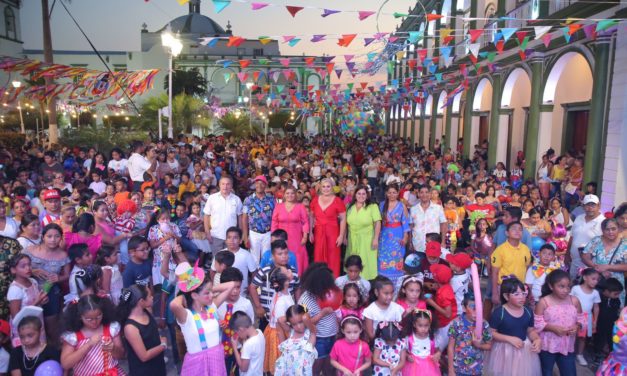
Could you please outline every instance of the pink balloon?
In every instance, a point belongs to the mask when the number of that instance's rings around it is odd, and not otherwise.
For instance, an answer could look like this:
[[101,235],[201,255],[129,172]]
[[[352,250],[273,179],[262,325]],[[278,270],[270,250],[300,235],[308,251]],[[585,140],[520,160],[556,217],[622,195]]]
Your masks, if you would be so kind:
[[476,311],[475,314],[476,318],[475,333],[477,338],[480,339],[482,338],[483,326],[483,307],[481,295],[481,288],[477,265],[473,262],[471,265],[471,275],[473,286],[473,290],[475,301],[475,307]]

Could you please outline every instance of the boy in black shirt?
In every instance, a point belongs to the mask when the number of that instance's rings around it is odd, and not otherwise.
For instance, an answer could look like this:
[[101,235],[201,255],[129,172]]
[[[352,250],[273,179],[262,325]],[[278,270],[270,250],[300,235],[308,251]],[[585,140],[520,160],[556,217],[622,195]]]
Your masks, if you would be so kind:
[[[618,319],[621,306],[621,303],[619,298],[623,290],[621,283],[615,278],[609,278],[605,281],[605,285],[601,294],[601,302],[599,306],[599,315],[597,323],[596,333],[594,337],[594,347],[596,356],[595,363],[602,361],[606,353],[612,350],[613,343],[612,338],[612,334],[614,323]],[[608,346],[606,351],[605,349],[606,344]]]

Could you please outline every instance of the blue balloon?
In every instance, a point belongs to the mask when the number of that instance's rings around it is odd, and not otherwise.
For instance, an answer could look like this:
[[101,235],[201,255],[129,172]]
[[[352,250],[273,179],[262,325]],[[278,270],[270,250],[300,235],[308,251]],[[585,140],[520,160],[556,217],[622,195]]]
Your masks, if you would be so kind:
[[532,237],[532,251],[537,252],[539,251],[541,247],[545,244],[545,240],[539,237]]
[[39,365],[36,370],[34,376],[63,376],[63,369],[60,363],[56,361],[52,360],[48,360]]

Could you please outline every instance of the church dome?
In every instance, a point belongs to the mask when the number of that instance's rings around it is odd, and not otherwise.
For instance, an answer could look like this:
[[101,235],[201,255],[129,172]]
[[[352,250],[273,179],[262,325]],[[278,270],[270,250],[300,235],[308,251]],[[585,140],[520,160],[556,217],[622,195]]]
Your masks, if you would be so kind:
[[211,36],[216,35],[226,35],[227,33],[221,26],[210,18],[198,13],[189,13],[189,14],[173,19],[170,23],[158,31],[160,32],[166,29],[168,25],[171,27],[172,32],[183,34],[194,34]]

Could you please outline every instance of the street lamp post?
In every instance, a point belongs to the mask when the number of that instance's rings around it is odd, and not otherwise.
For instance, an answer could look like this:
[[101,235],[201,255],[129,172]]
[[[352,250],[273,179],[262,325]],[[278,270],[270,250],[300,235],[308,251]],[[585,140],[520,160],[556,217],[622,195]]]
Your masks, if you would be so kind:
[[162,45],[168,49],[169,53],[168,86],[169,90],[168,91],[168,137],[173,139],[173,119],[172,94],[173,58],[179,55],[183,47],[181,42],[179,39],[172,35],[171,30],[169,24],[168,26],[161,36],[162,41]]
[[[25,134],[25,128],[22,111],[21,105],[18,98],[18,105],[17,107],[19,112],[21,129],[21,133],[24,134]],[[12,86],[16,89],[17,89],[22,86],[20,81],[12,81]]]

